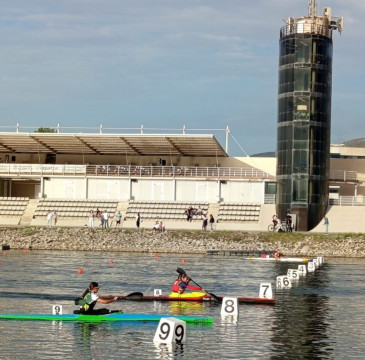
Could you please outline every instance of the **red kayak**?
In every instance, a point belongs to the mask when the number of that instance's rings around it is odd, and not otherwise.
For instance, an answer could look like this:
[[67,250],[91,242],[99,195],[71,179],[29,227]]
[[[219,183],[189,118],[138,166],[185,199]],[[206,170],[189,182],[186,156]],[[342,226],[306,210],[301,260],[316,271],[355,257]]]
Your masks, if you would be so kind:
[[[117,299],[122,300],[145,301],[188,301],[195,302],[199,301],[206,302],[222,302],[224,296],[217,296],[213,294],[208,294],[200,292],[195,292],[180,294],[175,293],[171,293],[168,295],[162,295],[158,296],[152,295],[145,295],[139,292],[135,292],[128,295],[119,295]],[[274,305],[276,301],[275,299],[264,298],[254,297],[237,297],[239,304],[257,304]]]

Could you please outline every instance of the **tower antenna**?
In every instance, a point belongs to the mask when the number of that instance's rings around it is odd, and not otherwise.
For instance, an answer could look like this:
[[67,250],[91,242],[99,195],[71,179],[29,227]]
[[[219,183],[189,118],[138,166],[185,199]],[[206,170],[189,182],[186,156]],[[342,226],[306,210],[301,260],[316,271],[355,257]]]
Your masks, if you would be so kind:
[[313,18],[317,15],[317,9],[316,0],[309,0],[309,16]]

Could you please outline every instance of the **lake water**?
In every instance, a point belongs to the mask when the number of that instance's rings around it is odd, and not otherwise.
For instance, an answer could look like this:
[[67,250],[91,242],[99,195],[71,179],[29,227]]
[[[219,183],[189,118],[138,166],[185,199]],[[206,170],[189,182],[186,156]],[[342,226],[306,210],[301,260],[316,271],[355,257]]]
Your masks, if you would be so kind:
[[[0,359],[247,359],[364,359],[365,347],[365,311],[364,285],[365,259],[325,259],[324,265],[315,272],[300,279],[291,289],[275,291],[275,276],[285,275],[288,268],[297,268],[298,264],[247,261],[235,256],[186,255],[184,263],[182,255],[162,255],[158,258],[151,254],[41,251],[24,252],[12,250],[0,255],[0,313],[52,313],[52,305],[62,305],[64,313],[71,313],[76,308],[72,300],[81,294],[91,280],[99,282],[101,295],[106,294],[122,295],[137,291],[152,294],[154,289],[159,289],[168,294],[177,274],[176,267],[182,267],[195,281],[216,295],[247,296],[258,297],[260,282],[271,282],[277,302],[275,306],[259,305],[239,305],[239,319],[221,318],[220,305],[205,303],[170,303],[121,301],[106,306],[112,309],[121,309],[125,312],[197,315],[214,317],[213,326],[187,326],[187,342],[182,345],[154,345],[153,340],[158,323],[104,323],[94,324],[0,320]],[[83,274],[76,273],[79,268],[83,269]]]

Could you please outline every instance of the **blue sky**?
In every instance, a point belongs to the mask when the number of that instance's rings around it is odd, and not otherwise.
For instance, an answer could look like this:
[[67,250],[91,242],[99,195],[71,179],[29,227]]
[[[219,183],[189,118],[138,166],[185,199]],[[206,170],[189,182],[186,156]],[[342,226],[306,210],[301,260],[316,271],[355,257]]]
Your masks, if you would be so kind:
[[[184,125],[189,129],[230,129],[230,155],[238,156],[276,150],[276,127],[279,29],[284,25],[283,18],[308,15],[308,0],[54,0],[0,0],[0,126],[14,127],[18,122],[25,132],[27,127],[53,126],[74,127],[76,133],[86,128],[97,128],[102,124],[104,128],[139,128],[182,129]],[[342,34],[334,33],[334,50],[331,143],[339,143],[355,138],[364,137],[365,71],[364,21],[365,17],[365,0],[320,0],[319,14],[326,5],[332,7],[333,16],[344,16],[344,30]],[[224,131],[202,131],[199,133],[214,133],[224,147]]]

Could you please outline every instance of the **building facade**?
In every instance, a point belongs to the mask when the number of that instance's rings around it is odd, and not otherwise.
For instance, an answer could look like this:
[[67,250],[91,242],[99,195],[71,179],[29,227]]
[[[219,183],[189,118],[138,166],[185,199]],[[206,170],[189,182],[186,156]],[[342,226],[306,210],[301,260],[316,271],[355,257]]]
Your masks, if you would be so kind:
[[317,15],[315,0],[309,0],[309,16],[297,18],[289,18],[280,33],[279,81],[278,96],[277,145],[277,187],[276,208],[279,218],[285,219],[287,213],[294,214],[297,220],[297,230],[308,231],[317,226],[325,214],[328,203],[328,198],[330,163],[331,98],[332,76],[332,33],[334,29],[342,30],[343,18],[336,19],[332,17],[330,8],[325,8],[321,16]]

